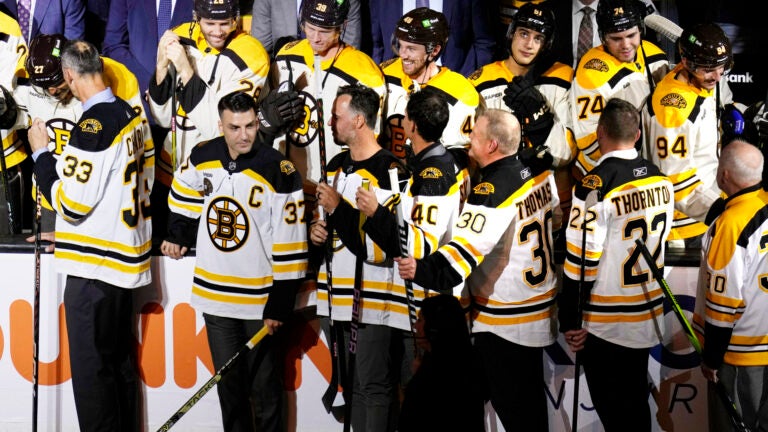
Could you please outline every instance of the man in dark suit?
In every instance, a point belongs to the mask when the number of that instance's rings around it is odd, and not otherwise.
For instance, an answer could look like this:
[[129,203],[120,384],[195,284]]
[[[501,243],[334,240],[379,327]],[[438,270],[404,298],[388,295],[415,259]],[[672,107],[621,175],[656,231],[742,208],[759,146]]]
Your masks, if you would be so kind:
[[[85,32],[85,0],[37,0],[34,4],[28,30],[22,29],[25,41],[29,42],[36,36],[40,34],[63,34],[68,40],[83,39]],[[17,0],[0,0],[0,9],[18,20],[18,8]]]
[[[154,75],[157,62],[156,58],[159,39],[162,34],[158,33],[157,22],[158,18],[156,0],[112,0],[103,45],[103,54],[125,65],[138,78],[143,96],[146,92],[150,80]],[[172,28],[182,23],[192,21],[193,0],[175,0],[168,28]],[[145,104],[145,109],[148,109],[145,98],[141,97]],[[154,120],[150,116],[150,123]]]
[[[494,11],[489,2],[484,0],[442,0],[442,11],[448,22],[450,30],[450,36],[441,59],[443,65],[466,76],[485,64],[492,62],[495,45],[495,38],[491,15]],[[370,8],[373,48],[372,57],[378,64],[396,55],[392,50],[392,36],[398,21],[404,13],[403,6],[404,2],[388,0],[370,0]]]

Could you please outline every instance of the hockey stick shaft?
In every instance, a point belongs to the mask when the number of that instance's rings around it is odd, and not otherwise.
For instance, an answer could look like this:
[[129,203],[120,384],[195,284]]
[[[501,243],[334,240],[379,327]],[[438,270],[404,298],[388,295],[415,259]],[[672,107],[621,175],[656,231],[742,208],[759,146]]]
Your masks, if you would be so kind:
[[[338,362],[339,354],[338,343],[332,315],[332,300],[333,274],[332,270],[333,248],[333,230],[331,230],[326,241],[325,251],[326,284],[327,290],[329,318],[329,349],[331,350],[332,366],[331,380],[322,398],[323,405],[327,412],[331,411],[333,401],[338,391]],[[315,94],[318,123],[318,146],[321,182],[328,183],[327,162],[324,113],[324,104],[322,96],[321,59],[319,55],[314,55],[314,74],[316,85]],[[324,210],[318,207],[320,217],[324,219]]]
[[4,190],[4,196],[6,201],[8,225],[9,225],[9,234],[13,234],[16,233],[16,222],[14,204],[10,188],[10,184],[8,177],[7,165],[5,155],[5,149],[3,143],[4,140],[2,134],[0,134],[0,173],[2,176],[2,186]]
[[34,241],[35,273],[33,307],[33,372],[32,376],[33,386],[32,432],[37,432],[38,420],[38,412],[39,358],[39,322],[41,275],[41,228],[42,211],[41,198],[41,192],[38,185],[36,189],[35,235]]
[[[352,402],[355,377],[355,363],[357,348],[357,341],[358,331],[361,313],[360,308],[363,284],[363,270],[365,258],[358,256],[356,259],[353,292],[353,296],[352,311],[350,325],[349,353],[347,385],[343,392],[346,394],[345,401],[344,432],[349,432],[351,427]],[[365,254],[365,235],[362,228],[366,218],[364,213],[360,210],[359,223],[359,228],[363,252],[360,253]],[[370,180],[363,177],[362,184],[363,189],[369,190],[370,186]]]
[[177,122],[176,118],[178,109],[177,100],[177,72],[174,64],[169,62],[169,68],[168,73],[170,74],[172,83],[171,106],[171,145],[172,149],[171,160],[172,172],[175,173],[177,166]]
[[[695,335],[692,326],[684,314],[671,289],[664,278],[662,273],[646,246],[639,238],[634,241],[648,265],[651,271],[653,276],[661,286],[667,298],[672,305],[673,310],[686,335],[697,354],[702,355],[702,348],[698,339]],[[731,422],[737,432],[749,432],[749,428],[747,427],[737,409],[734,401],[721,381],[718,380],[715,384],[716,392],[724,406],[729,416]]]
[[[404,218],[402,204],[401,193],[399,187],[398,168],[390,168],[388,171],[391,188],[398,196],[396,200],[396,214],[398,226],[400,251],[401,257],[408,257],[408,228]],[[417,318],[414,293],[412,281],[404,280],[407,302],[411,332],[414,337],[414,348],[416,343],[415,334],[415,325]]]
[[[577,328],[581,329],[582,314],[585,292],[584,288],[585,278],[586,242],[587,233],[588,229],[587,224],[595,219],[588,219],[589,211],[597,202],[599,198],[599,190],[591,190],[588,194],[584,202],[584,207],[581,226],[582,232],[580,262],[580,274],[577,298]],[[575,356],[574,369],[574,390],[572,410],[572,431],[576,432],[578,423],[579,397],[581,359],[578,351]]]
[[267,326],[264,326],[223,365],[214,375],[165,422],[156,432],[167,431],[201,399],[206,394],[212,389],[233,366],[238,359],[252,349],[267,335],[269,330]]

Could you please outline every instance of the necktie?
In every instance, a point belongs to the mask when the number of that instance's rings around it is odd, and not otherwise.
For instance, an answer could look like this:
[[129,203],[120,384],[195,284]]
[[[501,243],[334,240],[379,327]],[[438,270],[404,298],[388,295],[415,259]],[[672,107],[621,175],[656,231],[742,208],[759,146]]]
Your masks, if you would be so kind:
[[416,0],[415,4],[416,8],[425,7],[429,8],[429,0]]
[[169,28],[171,19],[171,0],[160,0],[159,5],[157,16],[157,29],[158,39]]
[[22,34],[25,40],[30,40],[30,22],[31,0],[18,0],[18,5],[17,9],[18,15],[18,19]]
[[593,26],[591,18],[592,8],[586,6],[581,9],[583,15],[579,29],[577,51],[577,61],[579,61],[584,54],[590,49],[592,48],[593,40]]

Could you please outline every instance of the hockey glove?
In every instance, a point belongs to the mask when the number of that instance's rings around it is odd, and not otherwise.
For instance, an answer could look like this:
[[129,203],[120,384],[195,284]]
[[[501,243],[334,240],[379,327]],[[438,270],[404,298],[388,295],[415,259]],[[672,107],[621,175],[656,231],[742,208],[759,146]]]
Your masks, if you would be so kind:
[[547,138],[554,123],[554,117],[549,108],[549,104],[542,94],[534,87],[531,79],[519,76],[514,78],[505,90],[504,102],[510,108],[521,124],[523,135],[527,140],[529,145],[535,148],[543,145]]
[[284,129],[294,124],[304,116],[304,101],[297,92],[293,90],[283,91],[272,90],[262,102],[259,108],[258,118],[260,125],[260,132],[268,135],[277,136],[284,132]]
[[17,113],[17,105],[12,95],[4,86],[0,86],[0,129],[10,129],[16,121]]
[[724,106],[721,118],[721,148],[724,147],[736,138],[743,138],[745,131],[745,120],[741,111],[732,104],[728,104]]

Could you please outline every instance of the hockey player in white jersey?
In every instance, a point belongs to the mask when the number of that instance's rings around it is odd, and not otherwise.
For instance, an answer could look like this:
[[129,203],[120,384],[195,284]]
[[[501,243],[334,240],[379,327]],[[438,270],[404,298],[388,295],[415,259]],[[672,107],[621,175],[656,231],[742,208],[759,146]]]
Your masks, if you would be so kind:
[[[302,122],[282,139],[278,139],[275,144],[296,166],[303,178],[317,181],[321,178],[320,159],[324,153],[327,162],[342,150],[342,144],[334,144],[332,130],[329,124],[333,101],[340,86],[360,83],[374,89],[383,101],[385,94],[384,78],[379,68],[368,55],[343,42],[341,38],[350,8],[349,0],[304,0],[301,9],[301,23],[306,39],[288,43],[277,53],[270,80],[274,84],[292,82],[305,98],[306,114]],[[318,112],[321,100],[323,105],[322,112]],[[378,120],[375,131],[381,126]]]

